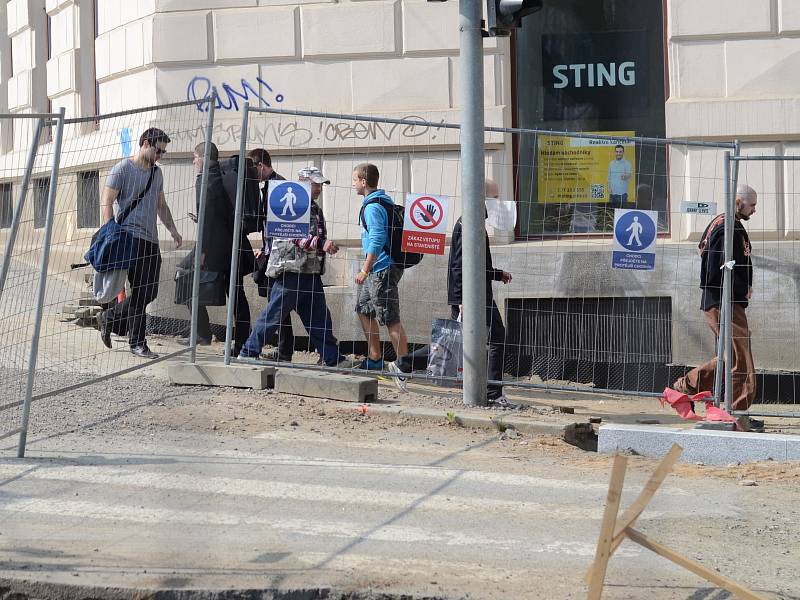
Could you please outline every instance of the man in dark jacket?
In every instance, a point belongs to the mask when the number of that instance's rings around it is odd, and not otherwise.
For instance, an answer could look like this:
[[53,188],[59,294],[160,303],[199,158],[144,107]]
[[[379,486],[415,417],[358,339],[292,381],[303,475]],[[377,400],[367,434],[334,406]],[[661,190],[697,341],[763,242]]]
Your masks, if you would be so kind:
[[[209,149],[209,161],[205,218],[202,241],[201,265],[203,270],[228,274],[230,267],[235,214],[233,210],[233,203],[226,193],[223,183],[219,162],[218,149],[212,142]],[[250,244],[246,235],[241,233],[239,271],[237,277],[234,310],[234,351],[237,353],[250,334],[250,309],[243,285],[243,277],[254,270],[254,260]],[[197,336],[199,345],[209,345],[212,337],[207,307],[201,306],[198,311],[198,327]],[[205,144],[201,143],[194,150],[193,165],[197,174],[196,183],[196,198],[199,209]],[[189,339],[181,339],[178,343],[189,344]],[[193,253],[186,259],[193,261]],[[191,302],[187,305],[191,311]]]
[[[503,377],[505,330],[500,313],[493,296],[492,283],[498,281],[508,284],[513,279],[511,274],[493,266],[488,235],[485,233],[486,271],[486,321],[489,344],[488,367],[488,380],[501,381]],[[451,242],[448,267],[448,302],[451,306],[451,319],[458,319],[463,310],[462,283],[462,219],[458,218],[454,227]],[[388,370],[394,373],[410,373],[413,369],[426,368],[429,348],[425,347],[392,363],[388,363]],[[487,387],[487,398],[489,406],[501,408],[518,408],[512,403],[504,396],[502,385],[489,383]],[[499,186],[492,180],[486,179],[485,186],[487,198],[499,198]],[[405,382],[401,376],[395,376],[396,382],[401,389],[405,389]]]
[[[261,201],[265,213],[270,181],[284,181],[284,177],[274,170],[269,152],[263,148],[256,148],[248,152],[248,156],[254,163],[262,186],[261,193]],[[271,351],[265,353],[265,357],[269,360],[291,363],[294,349],[294,339],[291,318],[288,314],[277,331],[277,340],[274,335],[269,341],[278,343]],[[272,241],[267,235],[266,223],[264,222],[262,232],[262,248],[255,253],[258,266],[262,272],[265,272]],[[275,279],[264,275],[263,279],[264,283],[259,285],[259,296],[269,299]]]
[[[732,311],[731,315],[733,358],[732,371],[733,393],[732,409],[739,411],[748,410],[756,394],[755,370],[750,345],[750,332],[745,311],[751,298],[753,277],[751,258],[751,243],[742,222],[749,220],[756,210],[757,194],[750,186],[739,184],[736,194],[736,210],[733,241],[733,258],[735,262],[732,281]],[[720,331],[720,309],[722,297],[723,275],[722,267],[725,261],[724,240],[724,215],[717,215],[707,227],[699,244],[701,259],[700,285],[702,292],[701,309],[710,328],[717,337]],[[674,390],[691,395],[703,391],[714,391],[716,357],[692,370],[673,384]],[[750,423],[743,423],[745,430]]]

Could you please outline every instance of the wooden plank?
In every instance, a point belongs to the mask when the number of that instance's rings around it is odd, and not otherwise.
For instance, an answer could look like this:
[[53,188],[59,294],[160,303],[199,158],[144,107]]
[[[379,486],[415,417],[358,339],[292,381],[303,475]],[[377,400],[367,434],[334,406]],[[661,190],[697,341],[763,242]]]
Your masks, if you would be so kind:
[[588,600],[599,600],[602,594],[607,565],[611,555],[610,550],[619,508],[626,470],[627,458],[617,453],[614,460],[604,513],[593,568],[592,578],[589,583]]
[[736,582],[723,576],[716,572],[668,548],[629,527],[625,531],[625,535],[633,541],[682,567],[711,582],[745,600],[770,600],[766,597],[756,593]]
[[[618,520],[609,552],[613,554],[625,538],[624,530],[628,527],[633,526],[638,518],[647,506],[681,455],[683,449],[678,444],[674,444],[661,461],[653,474],[639,495]],[[589,567],[584,579],[589,584],[593,571],[593,567]]]

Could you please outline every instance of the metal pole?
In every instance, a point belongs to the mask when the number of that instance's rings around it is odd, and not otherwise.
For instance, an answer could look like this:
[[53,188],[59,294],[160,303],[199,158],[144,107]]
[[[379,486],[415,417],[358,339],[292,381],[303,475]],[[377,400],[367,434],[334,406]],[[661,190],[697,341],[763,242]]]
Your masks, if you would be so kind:
[[725,262],[723,286],[723,296],[721,310],[721,320],[724,330],[724,349],[725,358],[724,362],[725,384],[724,394],[726,411],[730,411],[732,402],[732,336],[731,325],[732,311],[731,292],[734,267],[727,266],[733,261],[733,244],[735,201],[735,190],[732,189],[731,172],[730,168],[731,158],[730,152],[726,152],[724,159],[724,175],[726,182],[726,197],[724,243],[725,255]]
[[[719,329],[719,333],[717,339],[717,353],[714,386],[714,400],[715,406],[719,407],[722,399],[722,385],[724,369],[725,341],[725,328],[724,313],[726,312],[724,299],[720,304]],[[724,152],[723,175],[723,191],[724,195],[723,212],[726,216],[724,225],[727,229],[728,196],[730,192],[730,152]],[[723,296],[727,278],[727,269],[723,268],[721,275],[723,279]]]
[[11,258],[23,212],[24,207],[38,149],[39,141],[44,124],[44,119],[40,118],[37,123],[33,140],[28,155],[19,193],[19,198],[12,219],[11,227],[8,236],[6,244],[5,253],[3,257],[2,270],[0,270],[0,298],[2,298],[4,287],[10,266]]
[[231,347],[233,335],[233,325],[236,285],[238,278],[238,272],[242,218],[242,208],[244,192],[244,182],[246,162],[246,154],[249,110],[249,102],[245,101],[243,108],[240,141],[240,148],[238,161],[237,186],[235,209],[234,226],[228,298],[226,324],[226,336],[225,343],[224,364],[229,366],[231,357]]
[[463,400],[467,406],[482,406],[487,404],[486,304],[485,245],[484,134],[483,43],[481,32],[482,0],[460,0],[460,65],[462,81],[460,93],[462,115],[461,136],[462,176],[462,269],[463,311],[462,318],[464,369]]
[[18,447],[18,458],[24,458],[26,443],[36,366],[46,290],[46,283],[55,207],[65,114],[65,108],[61,107],[58,118],[58,123],[54,145],[53,168],[51,173],[45,226],[40,269],[40,276],[36,299],[35,319],[28,364],[27,385],[22,417],[21,429]]
[[207,126],[205,139],[198,214],[197,230],[194,260],[194,274],[193,281],[190,332],[191,362],[196,363],[197,337],[197,326],[199,306],[199,295],[201,260],[203,237],[207,199],[208,179],[211,139],[213,128],[216,97],[212,97],[209,103]]

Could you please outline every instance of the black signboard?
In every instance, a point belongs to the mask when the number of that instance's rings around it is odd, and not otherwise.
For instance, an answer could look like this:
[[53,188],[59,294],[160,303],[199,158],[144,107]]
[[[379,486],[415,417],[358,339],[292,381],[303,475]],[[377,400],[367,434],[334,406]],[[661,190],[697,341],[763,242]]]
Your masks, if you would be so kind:
[[615,118],[641,116],[646,113],[649,101],[647,77],[647,40],[645,31],[614,32],[542,35],[542,67],[544,94],[544,120],[568,120],[590,118]]

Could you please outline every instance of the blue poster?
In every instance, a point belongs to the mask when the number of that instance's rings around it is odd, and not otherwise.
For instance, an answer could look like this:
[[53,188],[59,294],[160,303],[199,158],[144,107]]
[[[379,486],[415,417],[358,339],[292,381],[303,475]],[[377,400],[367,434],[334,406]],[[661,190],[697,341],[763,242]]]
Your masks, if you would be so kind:
[[655,270],[655,249],[657,233],[656,225],[657,221],[657,212],[649,211],[625,209],[615,209],[614,234],[612,257],[612,267],[620,269],[643,270]]
[[310,185],[306,182],[284,181],[273,181],[269,182],[267,209],[267,233],[268,237],[291,238],[303,238],[309,235],[311,192]]

